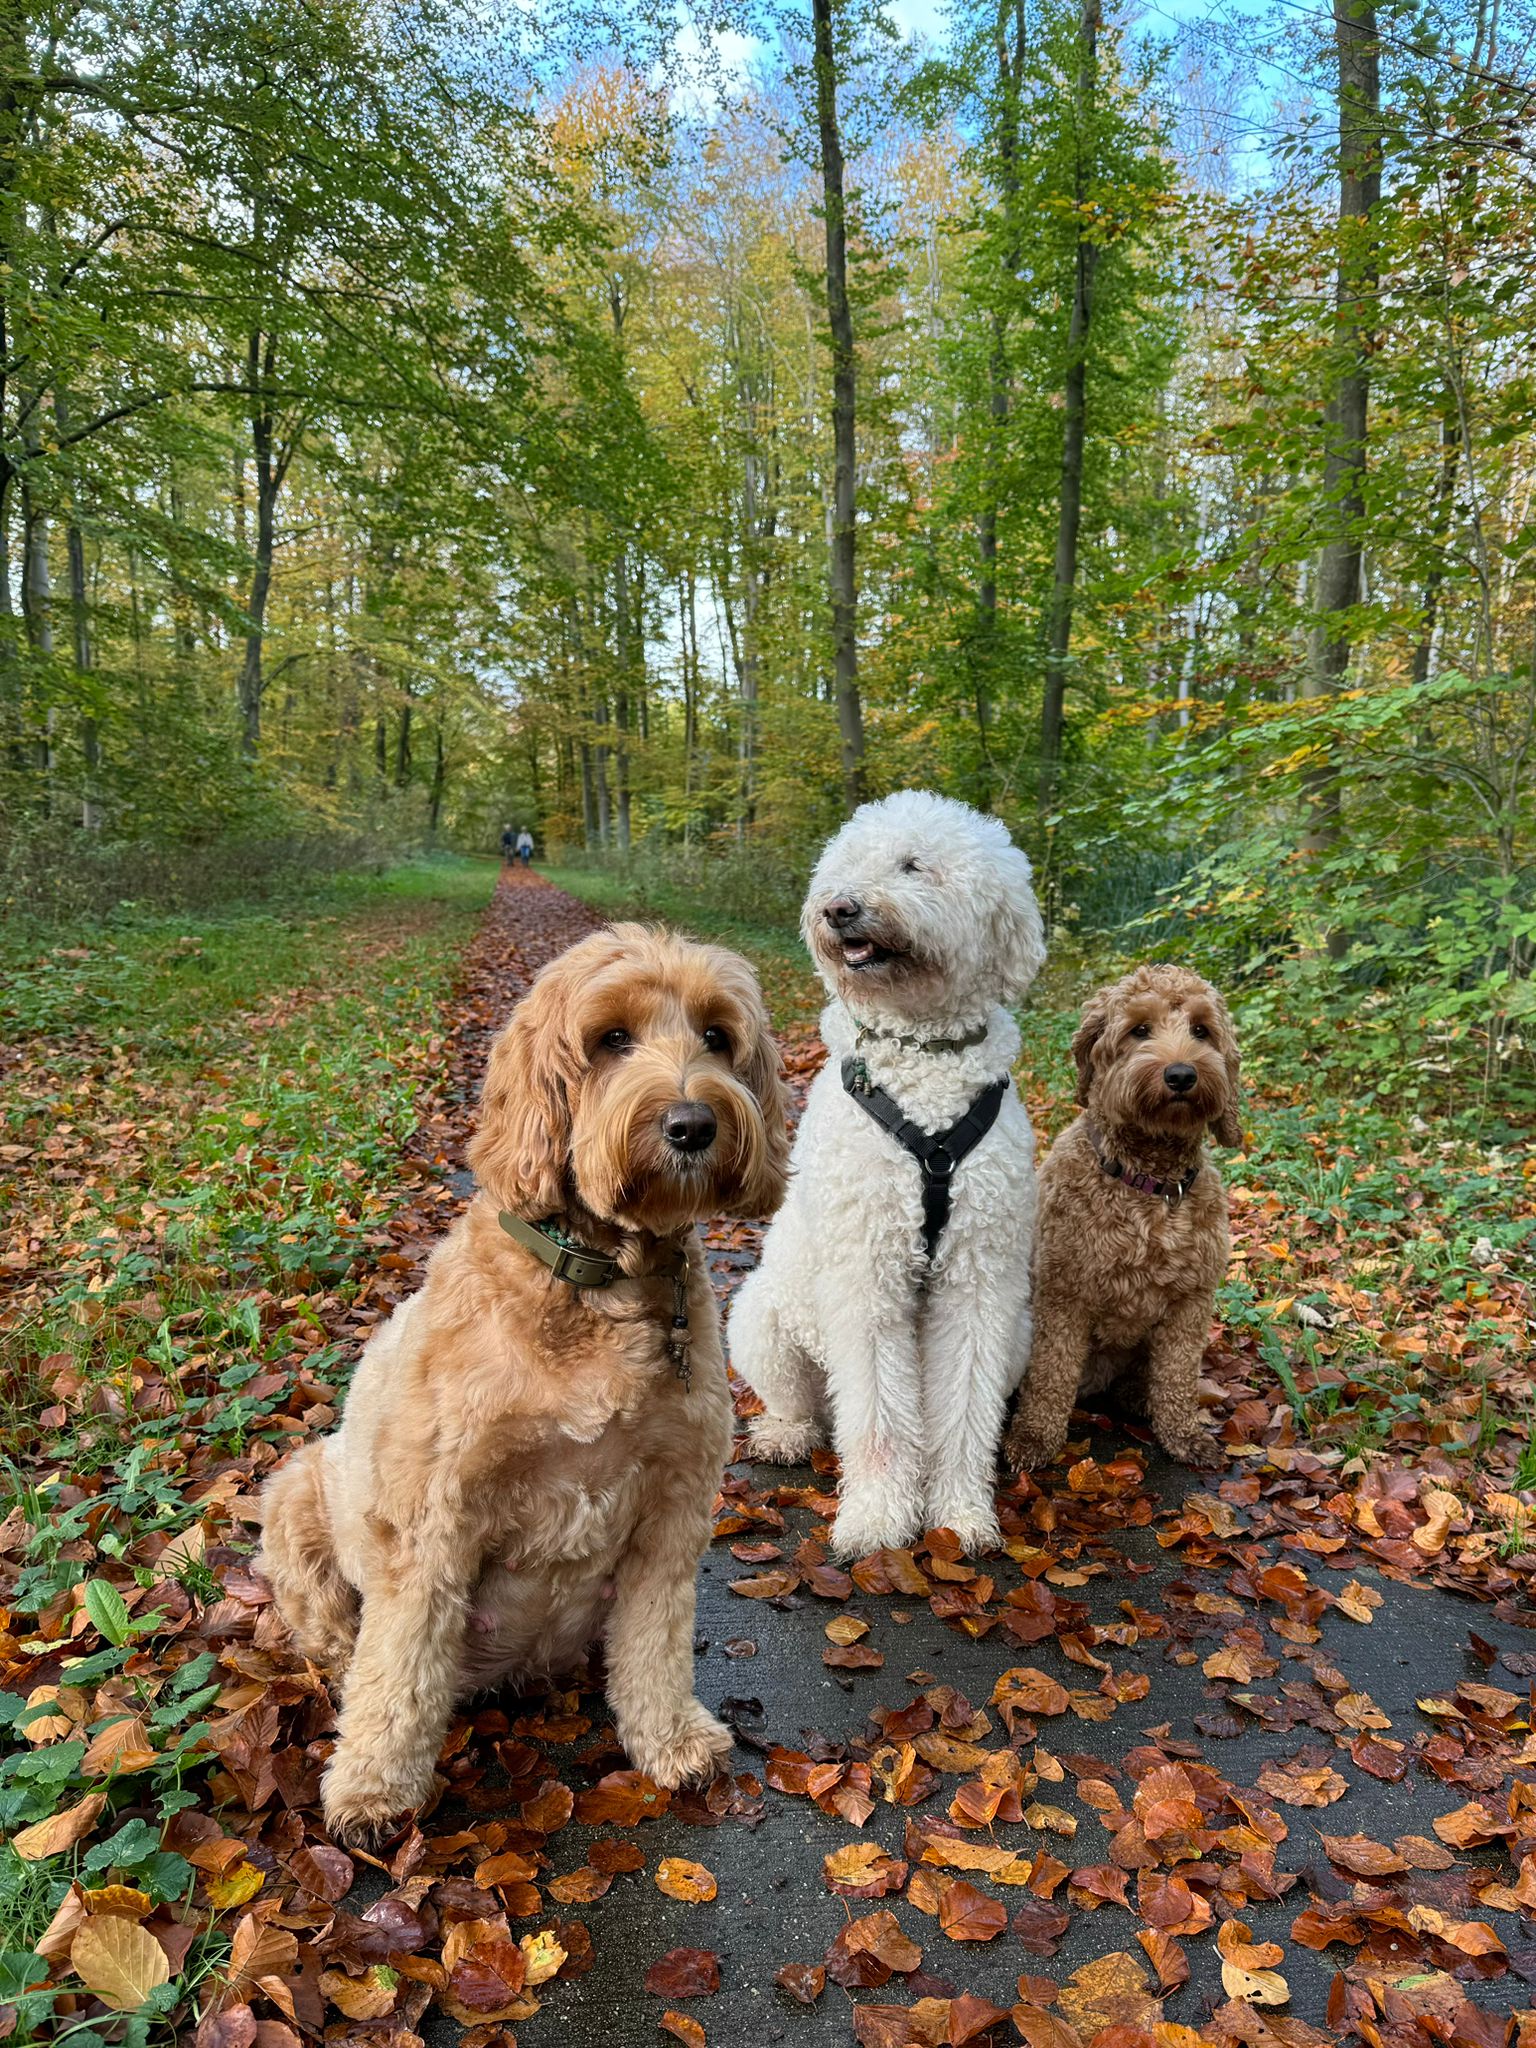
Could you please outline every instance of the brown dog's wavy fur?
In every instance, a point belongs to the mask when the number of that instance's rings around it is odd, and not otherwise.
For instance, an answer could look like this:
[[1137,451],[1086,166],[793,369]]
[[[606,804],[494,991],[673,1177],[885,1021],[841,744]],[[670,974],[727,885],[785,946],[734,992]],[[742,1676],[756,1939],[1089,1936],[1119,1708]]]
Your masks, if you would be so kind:
[[[338,1745],[322,1787],[329,1826],[364,1837],[427,1798],[454,1696],[509,1678],[536,1678],[570,1666],[603,1634],[615,1725],[635,1764],[663,1785],[709,1775],[729,1753],[730,1735],[692,1695],[694,1579],[730,1438],[730,1407],[713,1296],[693,1223],[713,1212],[770,1213],[781,1197],[788,1148],[780,1064],[754,977],[736,955],[626,924],[588,938],[541,973],[492,1049],[471,1156],[481,1190],[429,1261],[424,1287],[373,1336],[357,1369],[340,1431],[292,1455],[266,1487],[262,1566],[298,1642],[343,1683]],[[498,1227],[501,1209],[534,1221],[559,1216],[579,1240],[617,1255],[623,1276],[606,1290],[575,1291]],[[678,1244],[688,1247],[692,1386],[676,1377],[665,1345],[674,1303],[668,1264]],[[681,1099],[712,1108],[719,1134],[707,1152],[680,1156],[662,1137],[661,1114]]]
[[[1230,1016],[1217,990],[1184,968],[1149,964],[1089,998],[1073,1040],[1078,1100],[1085,1110],[1053,1146],[1040,1173],[1035,1269],[1035,1336],[1031,1360],[1005,1443],[1005,1454],[1015,1469],[1036,1469],[1061,1453],[1077,1397],[1120,1381],[1130,1401],[1143,1405],[1157,1441],[1172,1457],[1196,1465],[1216,1463],[1219,1449],[1198,1421],[1198,1372],[1230,1247],[1225,1190],[1203,1146],[1207,1132],[1229,1147],[1242,1143],[1239,1051]],[[1090,1128],[1106,1156],[1164,1182],[1198,1169],[1187,1196],[1173,1205],[1111,1178],[1102,1170]],[[1194,1067],[1196,1085],[1180,1099],[1172,1094],[1163,1076],[1172,1063]]]

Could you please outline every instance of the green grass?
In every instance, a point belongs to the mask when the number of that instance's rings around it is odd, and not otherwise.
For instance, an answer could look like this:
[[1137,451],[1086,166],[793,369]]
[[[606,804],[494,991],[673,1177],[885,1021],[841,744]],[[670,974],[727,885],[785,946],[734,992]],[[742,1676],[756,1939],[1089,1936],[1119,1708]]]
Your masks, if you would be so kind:
[[280,911],[266,907],[195,914],[122,913],[109,919],[83,920],[40,941],[34,935],[0,939],[0,1037],[37,1032],[83,1033],[140,1048],[153,1047],[293,988],[322,980],[357,939],[360,925],[376,926],[379,939],[481,908],[489,896],[496,871],[487,863],[447,859],[400,865],[381,874],[332,877],[310,897]]
[[[400,1155],[442,1062],[445,998],[496,874],[492,865],[442,861],[330,884],[301,907],[193,917],[123,916],[9,952],[0,1036],[13,1053],[0,1074],[0,1207],[18,1220],[0,1318],[0,1521],[20,1510],[19,1572],[5,1594],[12,1632],[49,1659],[81,1589],[101,1647],[63,1670],[89,1708],[77,1737],[34,1747],[7,1736],[0,1759],[0,1835],[106,1788],[112,1806],[82,1848],[29,1866],[0,1849],[0,1968],[14,1975],[70,1883],[129,1882],[158,1900],[191,1896],[192,1868],[160,1847],[162,1824],[181,1807],[203,1803],[205,1718],[219,1689],[211,1657],[192,1658],[192,1640],[160,1635],[158,1549],[209,1513],[188,1496],[222,1473],[250,1480],[293,1409],[341,1399],[347,1357],[332,1331],[391,1243],[386,1226],[410,1192]],[[128,1710],[143,1717],[157,1755],[152,1767],[115,1783],[86,1774],[81,1760],[91,1735]],[[202,1942],[149,2018],[163,2039],[215,1954]],[[194,1546],[170,1576],[191,1599],[217,1598],[218,1587]],[[52,1993],[20,1997],[17,2042],[50,2034]],[[26,1726],[25,1692],[0,1693],[0,1725]],[[248,1541],[215,1519],[214,1541]]]

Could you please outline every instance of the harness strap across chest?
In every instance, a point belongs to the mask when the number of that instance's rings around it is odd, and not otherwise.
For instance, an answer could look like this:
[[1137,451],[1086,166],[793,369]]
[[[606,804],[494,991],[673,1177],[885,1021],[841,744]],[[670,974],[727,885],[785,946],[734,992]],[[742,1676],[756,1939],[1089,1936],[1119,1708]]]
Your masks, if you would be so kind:
[[1008,1085],[1006,1076],[987,1083],[958,1121],[939,1133],[930,1134],[909,1119],[890,1095],[870,1082],[863,1060],[850,1056],[841,1063],[844,1090],[916,1160],[922,1177],[923,1233],[927,1258],[931,1264],[952,1208],[952,1177],[960,1164],[995,1124]]

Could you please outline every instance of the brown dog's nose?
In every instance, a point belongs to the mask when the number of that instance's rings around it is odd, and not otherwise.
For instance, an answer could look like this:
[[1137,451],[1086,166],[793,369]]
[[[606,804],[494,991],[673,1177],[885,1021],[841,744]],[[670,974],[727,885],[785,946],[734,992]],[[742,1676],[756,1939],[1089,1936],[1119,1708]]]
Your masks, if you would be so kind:
[[696,1100],[683,1100],[673,1104],[664,1113],[661,1120],[662,1133],[668,1144],[678,1151],[686,1153],[700,1152],[712,1144],[717,1134],[717,1119],[707,1104]]
[[857,920],[862,915],[862,905],[858,900],[850,897],[839,897],[828,904],[824,911],[825,919],[836,929],[841,929]]
[[1196,1070],[1191,1064],[1175,1063],[1165,1067],[1164,1072],[1165,1085],[1176,1095],[1184,1095],[1194,1088],[1198,1078]]

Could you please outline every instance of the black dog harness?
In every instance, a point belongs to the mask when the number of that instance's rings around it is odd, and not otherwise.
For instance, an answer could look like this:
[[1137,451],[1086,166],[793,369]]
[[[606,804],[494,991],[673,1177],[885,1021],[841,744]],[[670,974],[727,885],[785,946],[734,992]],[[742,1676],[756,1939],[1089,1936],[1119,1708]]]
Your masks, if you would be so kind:
[[907,1118],[889,1093],[872,1085],[863,1060],[850,1056],[841,1063],[844,1090],[917,1161],[922,1178],[923,1232],[927,1258],[931,1264],[952,1209],[952,1178],[960,1163],[976,1147],[995,1122],[1008,1087],[1006,1075],[987,1084],[956,1123],[936,1134],[929,1134]]

